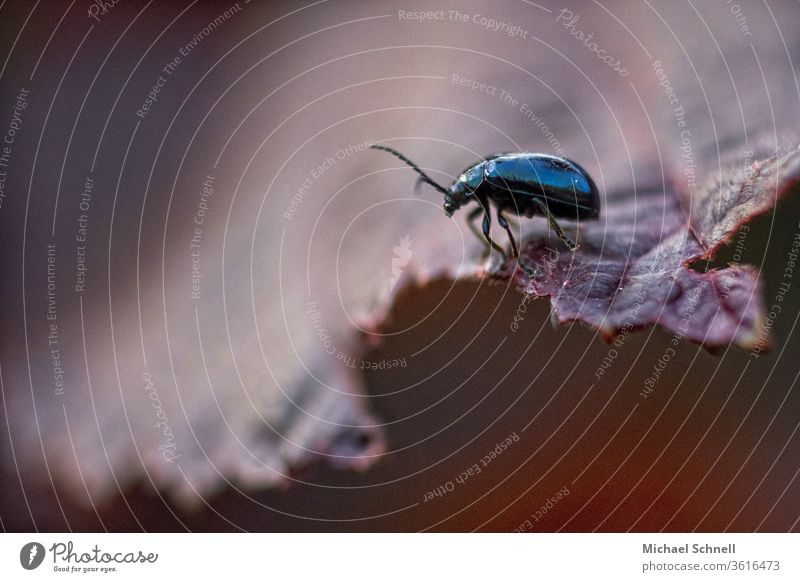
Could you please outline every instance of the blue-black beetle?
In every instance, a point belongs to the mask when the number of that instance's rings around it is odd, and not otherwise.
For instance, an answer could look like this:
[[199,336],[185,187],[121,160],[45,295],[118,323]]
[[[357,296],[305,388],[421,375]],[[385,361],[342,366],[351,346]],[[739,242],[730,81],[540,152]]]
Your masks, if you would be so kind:
[[491,217],[488,202],[494,202],[498,222],[506,231],[510,240],[513,256],[518,258],[518,249],[509,225],[503,213],[507,212],[529,218],[539,214],[547,218],[551,227],[571,251],[577,248],[576,243],[564,233],[556,221],[556,217],[577,221],[583,219],[594,219],[599,216],[600,206],[599,192],[591,177],[580,165],[564,158],[544,154],[522,153],[502,153],[493,155],[469,167],[447,188],[440,186],[414,163],[397,151],[384,145],[374,144],[372,148],[389,152],[405,162],[420,175],[419,181],[429,184],[444,195],[444,209],[449,217],[463,205],[477,200],[479,206],[471,211],[468,217],[470,228],[481,239],[473,221],[483,213],[482,231],[485,242],[505,256],[505,251],[490,238]]

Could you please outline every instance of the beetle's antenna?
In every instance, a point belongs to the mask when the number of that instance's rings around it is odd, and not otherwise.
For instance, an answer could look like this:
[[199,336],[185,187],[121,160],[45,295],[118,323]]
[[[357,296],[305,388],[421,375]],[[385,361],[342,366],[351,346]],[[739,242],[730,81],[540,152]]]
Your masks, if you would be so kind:
[[385,151],[394,155],[407,164],[421,176],[420,180],[430,185],[443,194],[447,194],[448,190],[439,185],[414,163],[396,150],[383,145],[374,144],[370,146],[373,149]]

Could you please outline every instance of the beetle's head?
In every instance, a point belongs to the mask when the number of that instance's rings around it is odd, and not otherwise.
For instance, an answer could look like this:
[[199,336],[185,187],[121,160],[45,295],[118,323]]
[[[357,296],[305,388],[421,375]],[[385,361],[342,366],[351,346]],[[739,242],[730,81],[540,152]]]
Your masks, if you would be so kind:
[[459,209],[462,203],[456,200],[455,200],[453,196],[449,193],[445,194],[444,209],[448,217],[452,217],[455,211]]
[[476,190],[481,184],[483,180],[483,164],[479,163],[471,167],[461,174],[453,183],[445,194],[445,198],[444,209],[449,217],[463,205],[469,203],[473,198]]
[[472,191],[467,189],[457,180],[447,191],[444,196],[444,209],[448,217],[450,217],[463,205],[467,203],[472,195]]

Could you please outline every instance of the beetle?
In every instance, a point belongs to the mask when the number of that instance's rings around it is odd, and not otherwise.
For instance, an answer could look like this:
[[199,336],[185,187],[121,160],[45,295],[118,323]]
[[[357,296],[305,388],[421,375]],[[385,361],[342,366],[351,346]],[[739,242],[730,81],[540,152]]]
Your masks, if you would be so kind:
[[[600,210],[600,195],[590,175],[577,163],[562,157],[536,153],[498,153],[474,164],[463,171],[447,189],[439,185],[412,161],[396,150],[381,144],[372,144],[371,148],[388,152],[399,158],[419,174],[418,183],[427,183],[444,195],[444,209],[449,218],[461,207],[475,201],[479,205],[468,214],[468,224],[477,237],[506,257],[505,251],[490,238],[491,219],[489,201],[494,203],[498,223],[507,232],[514,259],[519,257],[517,245],[504,212],[530,218],[536,215],[545,217],[556,234],[572,252],[579,247],[560,227],[555,218],[562,218],[574,221],[598,218]],[[483,214],[482,237],[473,222]]]

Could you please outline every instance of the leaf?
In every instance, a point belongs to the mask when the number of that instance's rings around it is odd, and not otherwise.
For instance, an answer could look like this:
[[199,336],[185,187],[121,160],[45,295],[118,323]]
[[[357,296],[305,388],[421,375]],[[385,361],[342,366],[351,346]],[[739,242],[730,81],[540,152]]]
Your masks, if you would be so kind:
[[751,218],[767,211],[775,205],[778,200],[800,184],[800,150],[794,149],[785,154],[773,156],[764,160],[745,163],[743,167],[732,171],[724,180],[718,180],[710,185],[697,196],[687,198],[686,203],[689,208],[691,229],[709,255],[732,237],[740,226]]

